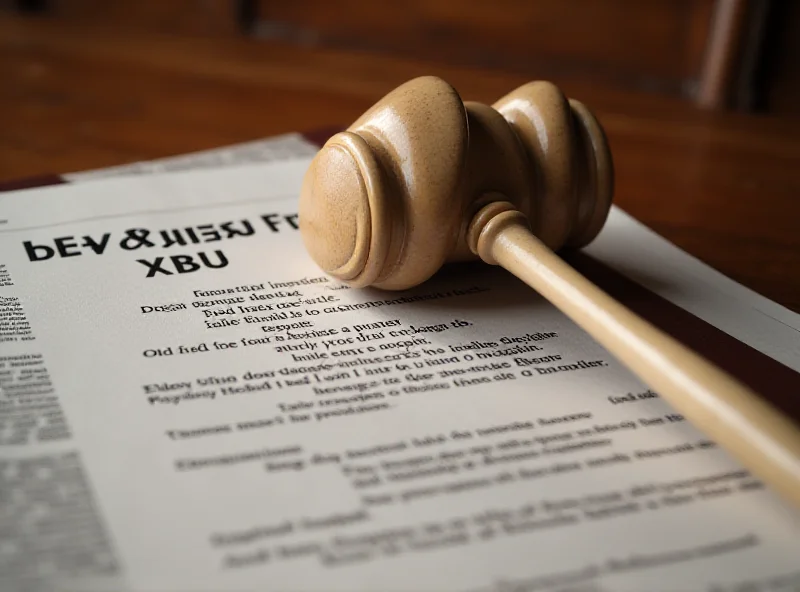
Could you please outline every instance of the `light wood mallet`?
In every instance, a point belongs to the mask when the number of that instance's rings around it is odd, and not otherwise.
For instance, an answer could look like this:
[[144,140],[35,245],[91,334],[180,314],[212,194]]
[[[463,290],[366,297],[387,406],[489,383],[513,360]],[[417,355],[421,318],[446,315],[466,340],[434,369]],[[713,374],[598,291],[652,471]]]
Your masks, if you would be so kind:
[[307,250],[324,271],[349,284],[396,290],[412,287],[430,278],[445,262],[475,258],[504,267],[548,299],[693,423],[783,496],[800,507],[800,429],[749,388],[618,303],[553,253],[563,247],[583,247],[596,237],[607,219],[613,195],[613,164],[604,132],[594,116],[579,101],[567,100],[558,88],[548,82],[533,82],[519,88],[492,105],[464,101],[448,83],[432,76],[410,81],[391,92],[342,133],[334,135],[314,158],[304,179],[300,201],[300,227]]

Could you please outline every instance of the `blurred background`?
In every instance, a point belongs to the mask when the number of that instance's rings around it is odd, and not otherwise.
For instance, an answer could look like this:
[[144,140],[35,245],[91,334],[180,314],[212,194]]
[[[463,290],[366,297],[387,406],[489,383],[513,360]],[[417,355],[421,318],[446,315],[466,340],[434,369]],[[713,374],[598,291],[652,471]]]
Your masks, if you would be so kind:
[[285,0],[0,0],[1,9],[116,29],[188,37],[200,36],[220,40],[243,37],[307,47],[324,47],[386,54],[456,66],[486,68],[559,81],[579,80],[613,89],[678,97],[703,108],[745,110],[797,115],[800,103],[800,2],[791,0]]

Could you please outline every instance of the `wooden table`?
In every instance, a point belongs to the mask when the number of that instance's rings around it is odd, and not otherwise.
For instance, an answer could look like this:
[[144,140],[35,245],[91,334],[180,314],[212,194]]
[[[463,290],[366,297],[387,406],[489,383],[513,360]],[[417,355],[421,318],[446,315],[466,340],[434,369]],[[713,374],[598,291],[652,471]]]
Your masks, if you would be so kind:
[[[381,96],[405,80],[421,74],[438,74],[455,85],[465,98],[490,102],[528,79],[520,76],[368,54],[296,47],[242,38],[184,38],[157,36],[0,14],[0,180],[101,167],[246,141],[280,133],[349,123]],[[605,126],[615,155],[617,174],[616,203],[662,235],[734,279],[795,310],[800,310],[800,121],[785,121],[763,116],[705,113],[685,103],[656,96],[620,94],[585,84],[565,82],[564,91],[592,106]]]

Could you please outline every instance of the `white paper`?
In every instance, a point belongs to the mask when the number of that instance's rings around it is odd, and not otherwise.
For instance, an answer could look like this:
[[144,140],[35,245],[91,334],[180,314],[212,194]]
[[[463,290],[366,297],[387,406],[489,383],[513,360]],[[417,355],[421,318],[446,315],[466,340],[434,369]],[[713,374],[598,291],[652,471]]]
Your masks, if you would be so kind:
[[720,590],[792,590],[800,586],[800,517],[680,417],[554,308],[502,270],[479,265],[449,269],[416,290],[400,293],[346,289],[324,277],[306,255],[296,228],[296,197],[307,159],[267,165],[77,184],[0,195],[1,398],[0,490],[4,501],[0,522],[0,589],[133,590]]
[[290,133],[248,142],[164,158],[127,164],[118,166],[72,173],[63,176],[68,182],[83,182],[112,177],[146,175],[213,168],[220,168],[250,164],[274,162],[315,155],[318,149],[316,145],[308,141],[300,133]]
[[[733,281],[665,240],[616,207],[613,207],[605,230],[586,250],[636,282],[758,350],[800,372],[800,316]],[[263,163],[313,155],[318,148],[299,134],[292,133],[204,151],[114,167],[68,174],[63,177],[71,182],[82,182],[115,176],[146,175],[176,171],[226,167],[259,162]],[[629,244],[643,245],[641,249],[629,249]]]
[[[589,253],[646,288],[771,357],[800,372],[800,316],[735,282],[668,242],[615,206],[612,210],[603,233],[586,249]],[[68,174],[63,177],[70,182],[83,182],[117,176],[144,175],[272,162],[314,155],[318,147],[299,134],[292,133],[204,151],[108,168]],[[628,247],[636,243],[636,250]]]
[[670,243],[615,206],[600,236],[586,249],[588,253],[647,288],[752,347],[800,372],[800,315],[766,298],[728,278]]

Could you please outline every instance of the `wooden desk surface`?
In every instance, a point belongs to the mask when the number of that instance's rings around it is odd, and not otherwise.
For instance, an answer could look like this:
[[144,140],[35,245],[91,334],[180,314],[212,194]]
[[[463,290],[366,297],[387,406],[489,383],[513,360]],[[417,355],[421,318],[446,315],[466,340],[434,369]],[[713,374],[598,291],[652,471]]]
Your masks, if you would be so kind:
[[[391,88],[419,74],[436,74],[453,83],[465,98],[490,102],[526,80],[519,76],[367,54],[286,46],[257,40],[233,38],[178,38],[96,28],[44,19],[25,19],[0,12],[0,181],[28,176],[75,171],[176,154],[288,132],[349,123]],[[688,104],[655,96],[626,95],[571,81],[558,81],[569,95],[581,99],[596,111],[609,135],[617,171],[616,203],[659,233],[732,278],[794,310],[800,310],[800,123],[761,116],[704,113]]]

